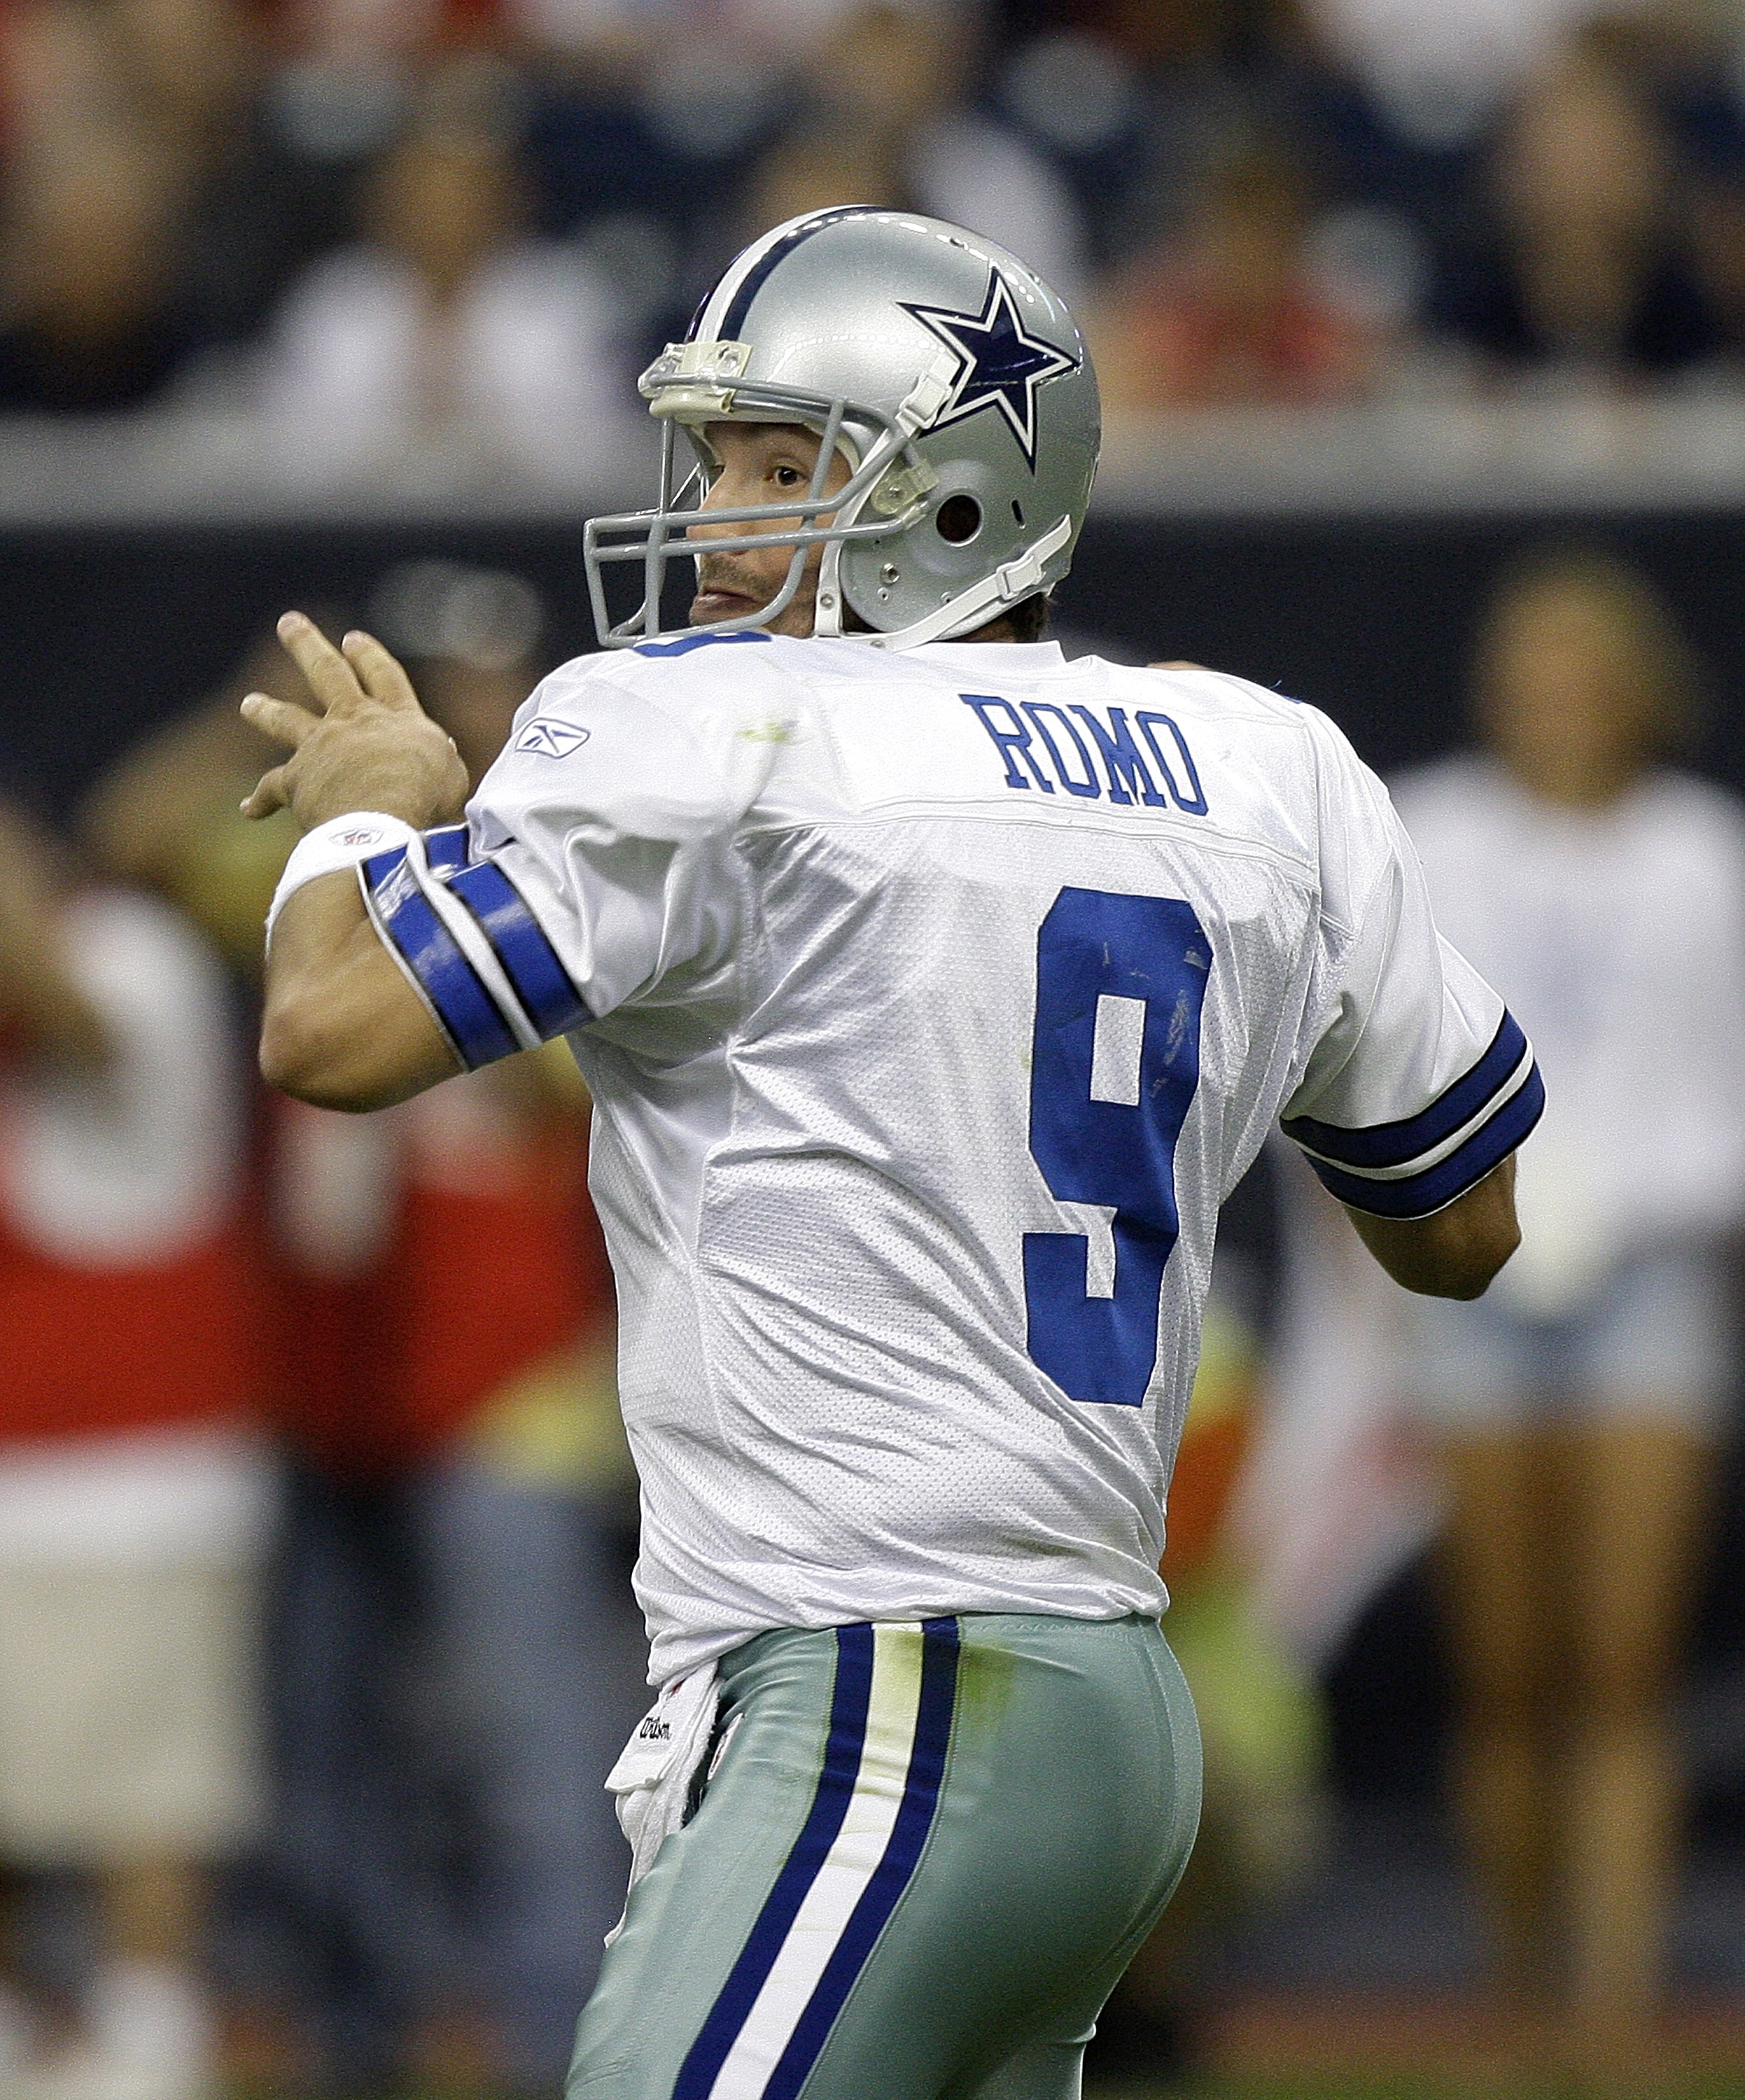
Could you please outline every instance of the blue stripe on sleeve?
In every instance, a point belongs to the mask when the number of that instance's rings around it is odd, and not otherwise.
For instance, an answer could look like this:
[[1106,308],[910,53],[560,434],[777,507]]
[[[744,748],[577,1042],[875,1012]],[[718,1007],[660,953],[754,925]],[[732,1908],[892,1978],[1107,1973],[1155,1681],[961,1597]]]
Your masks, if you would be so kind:
[[373,896],[399,867],[405,863],[407,849],[403,846],[394,846],[381,854],[367,858],[361,864],[364,882]]
[[401,848],[364,863],[378,924],[425,992],[463,1064],[471,1070],[512,1054],[519,1048],[487,990],[419,889]]
[[449,878],[448,889],[465,902],[478,921],[528,1016],[542,1038],[549,1040],[593,1019],[593,1014],[563,966],[557,951],[513,882],[495,862],[487,860],[474,863]]
[[947,1617],[923,1621],[923,1662],[916,1727],[903,1797],[884,1853],[858,1901],[787,2044],[764,2088],[763,2100],[796,2100],[828,2037],[831,2029],[913,1876],[933,1824],[944,1776],[954,1710],[959,1648],[958,1621]]
[[1286,1135],[1307,1149],[1348,1167],[1376,1169],[1403,1165],[1442,1144],[1481,1112],[1518,1068],[1527,1049],[1527,1039],[1512,1017],[1505,1010],[1492,1043],[1478,1061],[1422,1111],[1402,1121],[1357,1129],[1343,1128],[1304,1117],[1289,1119],[1280,1125]]
[[1308,1162],[1330,1193],[1349,1207],[1378,1216],[1409,1219],[1426,1216],[1447,1206],[1478,1183],[1531,1133],[1545,1107],[1545,1091],[1536,1064],[1519,1088],[1487,1123],[1445,1159],[1421,1174],[1386,1181],[1348,1174],[1311,1157]]
[[427,865],[434,875],[444,877],[466,866],[469,858],[468,827],[462,823],[425,832],[422,834]]
[[829,1732],[822,1768],[808,1817],[682,2067],[672,2090],[672,2100],[707,2100],[729,2051],[754,2005],[844,1820],[857,1776],[867,1722],[875,1647],[872,1626],[861,1623],[836,1629],[837,1660]]

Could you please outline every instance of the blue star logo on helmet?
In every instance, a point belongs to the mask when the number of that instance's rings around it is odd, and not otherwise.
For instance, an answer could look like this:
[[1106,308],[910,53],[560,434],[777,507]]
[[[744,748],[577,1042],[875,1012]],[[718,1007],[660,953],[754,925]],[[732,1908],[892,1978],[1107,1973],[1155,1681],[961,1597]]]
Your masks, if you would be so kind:
[[928,329],[960,360],[951,394],[931,426],[937,430],[992,405],[1004,416],[1033,474],[1036,464],[1036,391],[1045,382],[1078,368],[1080,360],[1027,333],[1006,278],[992,270],[986,297],[979,315],[903,302],[904,309]]

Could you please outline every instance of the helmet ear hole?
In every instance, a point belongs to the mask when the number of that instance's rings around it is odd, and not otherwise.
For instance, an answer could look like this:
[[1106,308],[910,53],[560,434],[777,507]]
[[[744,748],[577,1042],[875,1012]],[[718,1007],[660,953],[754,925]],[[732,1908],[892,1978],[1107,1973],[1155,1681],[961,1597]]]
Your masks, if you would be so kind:
[[980,531],[984,519],[981,506],[972,496],[960,492],[947,498],[940,506],[935,518],[936,528],[942,539],[953,545],[963,545],[973,539]]

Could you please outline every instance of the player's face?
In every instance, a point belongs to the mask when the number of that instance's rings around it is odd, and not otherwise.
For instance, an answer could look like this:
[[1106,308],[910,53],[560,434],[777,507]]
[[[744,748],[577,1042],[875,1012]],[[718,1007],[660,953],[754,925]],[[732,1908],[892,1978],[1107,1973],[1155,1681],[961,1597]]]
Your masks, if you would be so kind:
[[[800,425],[743,423],[722,421],[708,425],[704,435],[720,465],[699,508],[704,512],[773,503],[805,494],[810,488],[820,447],[817,436]],[[698,587],[688,616],[694,625],[754,613],[776,598],[787,576],[793,549],[774,539],[769,546],[716,554],[701,554],[697,562]],[[815,592],[822,546],[810,549],[799,590],[791,603],[768,624],[771,632],[805,637],[813,632]],[[694,523],[686,536],[705,542],[712,534],[737,538],[751,530],[780,533],[791,523],[796,530],[803,521],[778,519],[760,525]],[[831,462],[825,492],[837,491],[850,477],[850,470],[839,452]]]

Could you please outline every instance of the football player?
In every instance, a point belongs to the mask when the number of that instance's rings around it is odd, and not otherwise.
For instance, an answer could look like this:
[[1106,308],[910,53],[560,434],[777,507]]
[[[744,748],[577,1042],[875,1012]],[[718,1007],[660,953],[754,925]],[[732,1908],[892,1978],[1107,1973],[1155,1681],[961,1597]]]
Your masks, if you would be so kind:
[[[1543,1099],[1531,1051],[1497,996],[1435,933],[1416,860],[1378,784],[1327,717],[1229,676],[1069,661],[1038,635],[1085,515],[1099,441],[1095,380],[1069,313],[1023,264],[971,232],[901,212],[844,207],[783,225],[747,249],[640,386],[665,439],[655,508],[588,527],[587,562],[603,648],[549,677],[463,814],[464,775],[388,653],[360,633],[336,648],[297,615],[282,624],[312,704],[248,701],[249,718],[295,748],[245,807],[291,806],[304,831],[270,921],[263,1065],[271,1080],[311,1101],[366,1110],[562,1033],[594,1093],[593,1187],[619,1279],[623,1405],[644,1489],[639,1588],[660,1697],[611,1778],[635,1855],[627,1910],[580,2025],[571,2093],[610,2100],[1066,2100],[1099,2005],[1171,1893],[1195,1830],[1199,1757],[1191,1705],[1160,1629],[1166,1487],[1193,1372],[1218,1208],[1280,1117],[1389,1271],[1413,1290],[1476,1295],[1514,1246],[1510,1160]],[[696,565],[689,627],[663,629],[662,582],[674,559]],[[612,625],[605,574],[627,558],[642,576],[640,611]]]

